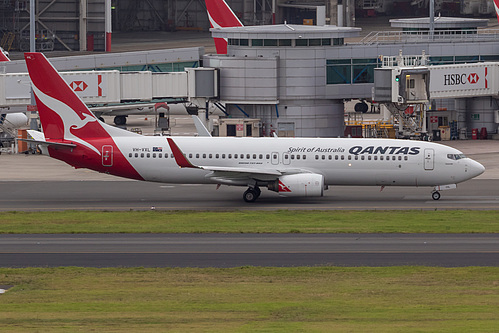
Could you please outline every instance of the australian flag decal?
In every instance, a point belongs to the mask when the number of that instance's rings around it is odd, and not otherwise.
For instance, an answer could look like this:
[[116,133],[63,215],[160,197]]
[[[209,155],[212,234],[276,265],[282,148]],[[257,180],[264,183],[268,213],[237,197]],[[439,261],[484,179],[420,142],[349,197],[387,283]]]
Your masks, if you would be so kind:
[[153,152],[162,152],[162,147],[153,147]]

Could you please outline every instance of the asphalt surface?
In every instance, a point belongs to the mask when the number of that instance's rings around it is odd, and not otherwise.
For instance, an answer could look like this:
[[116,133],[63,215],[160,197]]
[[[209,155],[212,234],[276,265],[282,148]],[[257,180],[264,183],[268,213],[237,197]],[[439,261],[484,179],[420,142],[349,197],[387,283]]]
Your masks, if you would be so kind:
[[442,198],[437,201],[431,199],[431,188],[389,187],[380,192],[380,187],[350,187],[346,186],[330,187],[324,197],[312,198],[285,198],[263,188],[261,197],[254,203],[247,203],[241,198],[245,188],[223,186],[217,190],[215,185],[181,185],[127,181],[28,181],[16,182],[8,181],[0,182],[0,189],[5,195],[0,196],[0,211],[38,211],[75,210],[148,210],[153,208],[159,210],[275,210],[281,209],[330,210],[346,209],[353,210],[374,210],[421,209],[425,210],[446,209],[499,209],[499,180],[471,180],[459,185],[456,190],[442,191]]
[[[450,267],[463,266],[499,266],[499,238],[496,234],[480,235],[289,235],[8,235],[0,235],[0,267],[58,266],[108,267],[113,266],[174,267],[235,267],[247,265],[262,266],[312,266],[317,265],[362,266],[421,265]],[[430,198],[431,188],[389,187],[380,192],[380,187],[331,187],[322,198],[299,199],[281,198],[275,193],[265,190],[257,202],[249,205],[242,200],[243,188],[222,186],[218,191],[215,185],[191,186],[130,181],[85,170],[75,170],[63,163],[44,156],[0,155],[0,211],[89,210],[144,210],[153,209],[175,210],[190,209],[214,210],[341,209],[369,210],[416,209],[432,210],[439,209],[499,209],[499,145],[497,141],[463,141],[449,143],[486,166],[486,172],[475,179],[459,184],[457,189],[442,192],[442,198],[436,202]]]
[[343,266],[374,266],[419,265],[451,267],[470,266],[499,266],[499,234],[466,234],[462,235],[432,234],[387,234],[294,235],[288,234],[203,235],[181,234],[143,235],[131,234],[100,234],[98,235],[0,235],[0,262],[2,267],[31,267],[64,266],[100,267],[125,267],[132,266],[155,267],[235,267],[247,265],[284,267],[326,265]]

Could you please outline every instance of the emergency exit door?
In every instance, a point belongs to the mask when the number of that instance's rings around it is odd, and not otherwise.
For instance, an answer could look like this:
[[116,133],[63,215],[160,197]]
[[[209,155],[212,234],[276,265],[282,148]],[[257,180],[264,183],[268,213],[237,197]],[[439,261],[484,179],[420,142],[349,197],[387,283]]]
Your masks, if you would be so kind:
[[434,168],[434,150],[432,149],[425,149],[424,152],[424,169],[427,170],[433,170]]

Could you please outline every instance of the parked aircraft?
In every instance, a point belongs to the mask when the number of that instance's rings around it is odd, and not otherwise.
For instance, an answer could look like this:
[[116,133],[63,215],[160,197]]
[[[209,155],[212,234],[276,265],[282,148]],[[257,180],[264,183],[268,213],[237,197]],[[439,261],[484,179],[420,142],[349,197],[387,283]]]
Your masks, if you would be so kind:
[[[211,28],[239,27],[243,25],[238,18],[224,0],[205,0],[208,16],[210,22]],[[214,38],[217,54],[227,54],[227,47],[228,43],[227,39],[223,38]]]
[[[16,129],[23,126],[27,126],[28,118],[24,113],[6,109],[4,110],[0,110],[0,128],[2,127],[10,129]],[[0,62],[7,62],[11,60],[8,57],[8,53],[4,51],[4,49],[0,47]]]
[[245,138],[223,137],[181,137],[143,136],[101,123],[60,76],[42,53],[26,53],[25,57],[37,104],[44,133],[29,131],[44,153],[78,168],[86,168],[105,173],[138,180],[173,183],[233,185],[248,187],[243,196],[244,201],[251,202],[258,198],[263,186],[286,197],[299,196],[322,196],[325,189],[332,185],[423,186],[434,186],[432,197],[436,200],[440,198],[438,190],[455,188],[456,184],[470,179],[484,173],[484,167],[479,163],[465,156],[456,149],[434,143],[388,139],[316,138]]

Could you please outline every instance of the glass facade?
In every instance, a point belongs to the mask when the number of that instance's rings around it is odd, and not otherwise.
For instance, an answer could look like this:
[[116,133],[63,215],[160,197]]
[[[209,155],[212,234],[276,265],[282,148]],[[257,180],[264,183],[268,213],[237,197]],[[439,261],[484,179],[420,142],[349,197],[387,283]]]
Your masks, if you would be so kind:
[[[326,84],[349,84],[374,83],[374,69],[380,67],[381,63],[378,58],[369,58],[365,59],[332,59],[326,60]],[[445,65],[482,62],[487,61],[499,61],[499,55],[486,55],[480,56],[452,56],[430,57],[430,65]]]
[[320,38],[304,39],[300,38],[298,39],[251,39],[251,44],[248,39],[228,39],[228,45],[241,46],[259,46],[289,47],[325,46],[339,46],[344,45],[344,38]]

